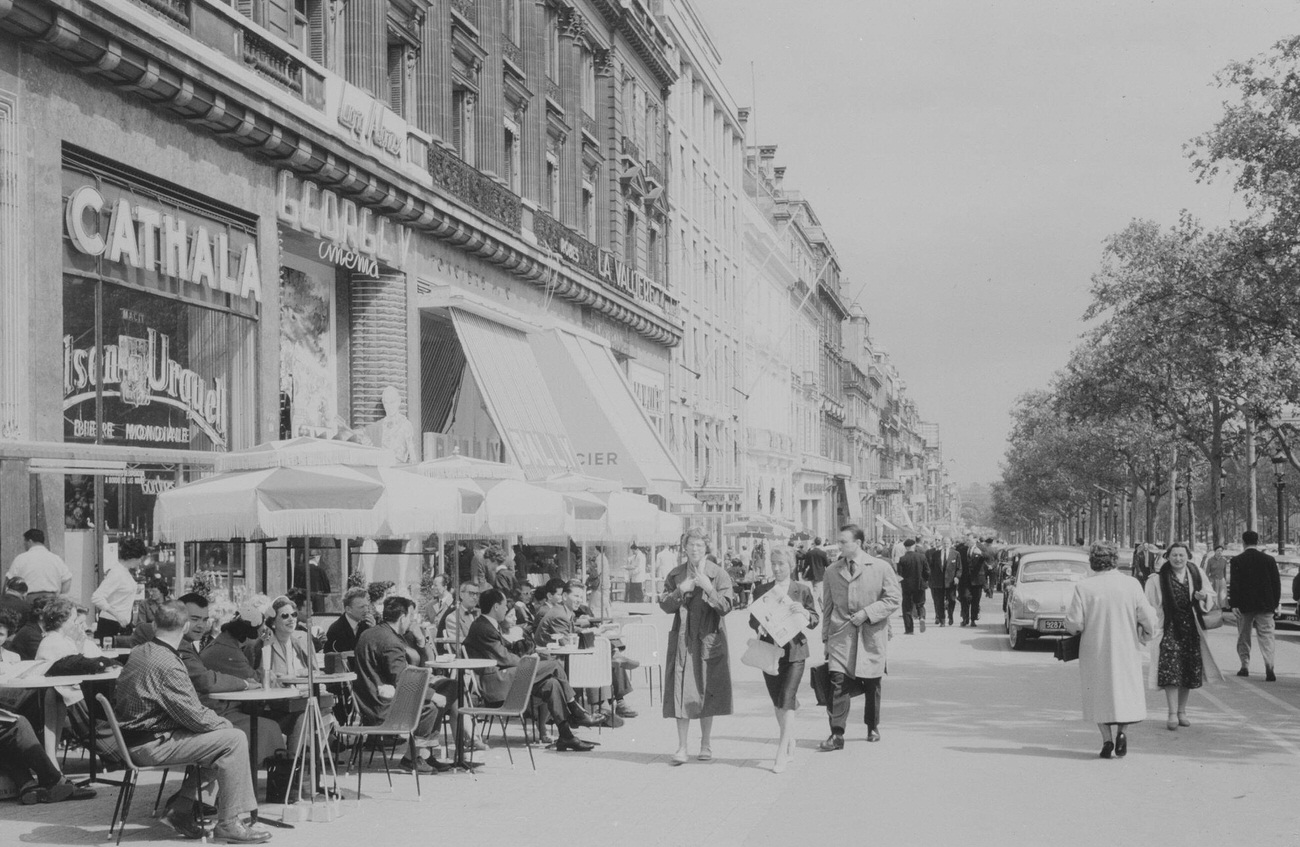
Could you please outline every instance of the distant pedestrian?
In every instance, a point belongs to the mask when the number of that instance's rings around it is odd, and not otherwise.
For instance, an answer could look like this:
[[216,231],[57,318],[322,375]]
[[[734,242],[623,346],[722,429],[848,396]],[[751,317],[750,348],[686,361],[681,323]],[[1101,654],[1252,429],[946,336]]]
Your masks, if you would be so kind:
[[905,551],[898,565],[898,574],[901,581],[903,617],[905,634],[913,634],[916,626],[924,633],[926,627],[925,614],[925,603],[926,589],[929,579],[929,566],[923,553],[917,550],[917,541],[910,538],[904,541]]
[[1144,587],[1148,579],[1156,570],[1159,566],[1159,549],[1152,543],[1138,543],[1135,549],[1132,562],[1132,576],[1138,580]]
[[735,605],[735,596],[730,578],[721,566],[707,560],[707,533],[701,527],[692,527],[682,536],[686,561],[668,574],[659,601],[662,610],[674,616],[666,651],[663,717],[676,719],[679,745],[671,761],[675,765],[684,764],[688,758],[687,746],[690,720],[699,719],[701,732],[700,761],[712,761],[711,734],[713,717],[732,714],[732,688],[724,617]]
[[941,626],[953,624],[953,616],[957,601],[957,588],[960,571],[960,558],[957,552],[952,546],[951,538],[945,536],[938,548],[927,552],[927,558],[929,565],[929,585],[935,608],[936,624]]
[[[794,716],[798,706],[797,693],[802,680],[809,651],[806,634],[800,631],[784,647],[784,654],[778,661],[777,675],[764,674],[763,678],[772,701],[779,730],[779,738],[772,772],[781,773],[793,756],[795,746],[794,727]],[[807,586],[792,579],[793,555],[789,547],[777,547],[772,551],[770,560],[775,580],[758,586],[754,594],[755,600],[770,593],[784,604],[798,609],[807,620],[804,629],[815,629],[819,620],[812,592]],[[773,639],[751,615],[749,623],[758,633],[761,640],[774,644]]]
[[72,574],[65,562],[46,547],[46,536],[42,530],[33,528],[23,533],[24,552],[15,557],[7,575],[11,579],[16,577],[25,581],[28,586],[27,600],[30,602],[42,596],[67,595],[71,592]]
[[822,602],[823,620],[822,631],[832,690],[828,710],[831,735],[819,746],[822,751],[842,750],[852,693],[859,687],[865,690],[864,721],[868,727],[868,742],[880,741],[879,727],[882,677],[885,671],[890,617],[902,604],[901,585],[893,567],[887,561],[869,556],[862,548],[865,538],[860,526],[849,524],[842,528],[839,536],[841,556],[826,572]]
[[985,563],[982,551],[972,534],[967,533],[963,543],[957,547],[961,560],[962,568],[959,586],[959,597],[961,602],[962,626],[976,626],[979,618],[981,599],[985,589]]
[[1157,621],[1152,650],[1151,681],[1165,692],[1167,700],[1167,730],[1191,726],[1185,714],[1190,689],[1201,687],[1207,678],[1223,679],[1203,635],[1202,605],[1213,595],[1199,570],[1190,560],[1190,550],[1181,542],[1174,542],[1165,552],[1166,562],[1146,585],[1146,597],[1156,613]]
[[1276,681],[1274,666],[1274,615],[1281,598],[1280,573],[1275,559],[1260,548],[1258,532],[1247,530],[1242,536],[1245,551],[1229,560],[1228,604],[1236,614],[1238,630],[1237,652],[1242,666],[1236,675],[1243,677],[1249,676],[1252,626],[1258,636],[1260,649],[1265,665],[1267,682]]
[[1214,591],[1217,603],[1220,607],[1225,604],[1227,591],[1227,573],[1229,562],[1228,558],[1224,555],[1224,545],[1220,543],[1215,546],[1212,554],[1205,560],[1203,569]]
[[819,546],[815,546],[809,534],[801,531],[794,536],[796,555],[794,578],[810,586],[816,598],[820,595],[825,572],[831,562],[825,551]]
[[97,613],[96,639],[121,635],[130,627],[138,585],[130,568],[141,566],[148,551],[143,541],[137,538],[124,538],[118,544],[117,560],[106,569],[104,578],[91,597],[91,602]]
[[1126,726],[1146,719],[1147,712],[1142,672],[1142,648],[1156,631],[1157,617],[1137,581],[1115,569],[1118,557],[1114,545],[1097,543],[1089,551],[1090,567],[1098,574],[1077,584],[1066,615],[1065,627],[1069,632],[1082,634],[1079,657],[1083,719],[1097,724],[1103,739],[1100,758],[1123,757],[1127,752]]

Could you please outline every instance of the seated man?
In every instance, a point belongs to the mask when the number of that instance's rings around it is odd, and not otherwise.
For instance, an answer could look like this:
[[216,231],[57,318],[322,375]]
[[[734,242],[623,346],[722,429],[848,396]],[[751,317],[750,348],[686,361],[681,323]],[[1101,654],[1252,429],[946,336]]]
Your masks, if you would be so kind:
[[537,616],[533,636],[533,643],[543,645],[554,643],[562,636],[575,633],[573,612],[563,599],[570,589],[564,580],[556,578],[548,580],[541,591],[543,600],[537,604],[534,612]]
[[462,643],[474,619],[478,616],[480,589],[478,585],[468,582],[460,584],[458,595],[460,601],[445,612],[437,625],[436,633],[438,638],[452,639]]
[[[423,636],[417,623],[418,615],[414,601],[406,597],[390,596],[384,600],[381,623],[364,631],[357,642],[355,652],[357,679],[354,685],[354,696],[364,725],[378,725],[386,719],[396,692],[398,677],[410,663],[406,635],[414,629],[416,644],[423,650]],[[431,685],[431,691],[424,705],[415,734],[417,739],[416,748],[426,748],[436,745],[436,731],[443,711],[456,720],[456,706],[447,693],[449,687],[454,698],[454,684],[450,679],[435,678]],[[447,768],[436,760],[430,763],[422,759],[418,749],[412,748],[401,761],[402,767],[416,769],[423,774]]]
[[[526,639],[508,643],[502,634],[509,605],[506,599],[497,589],[488,589],[480,594],[480,616],[474,620],[464,641],[465,651],[470,658],[492,659],[497,662],[497,668],[484,671],[482,675],[483,697],[489,703],[504,703],[514,677],[514,671],[519,662],[519,655],[530,647]],[[553,660],[539,662],[533,693],[534,708],[544,709],[555,723],[560,736],[556,744],[556,750],[589,751],[596,746],[575,736],[570,727],[571,722],[583,726],[598,726],[603,722],[594,718],[578,705],[562,664]],[[545,714],[538,724],[545,724]]]
[[[113,705],[132,756],[139,764],[180,766],[189,762],[199,762],[204,785],[218,784],[216,838],[239,843],[260,843],[269,840],[271,834],[247,818],[257,807],[251,773],[247,738],[228,721],[201,704],[179,652],[189,620],[184,605],[170,601],[159,607],[154,618],[155,638],[135,648],[117,681]],[[169,802],[163,821],[185,837],[198,838],[204,834],[195,820],[195,805],[202,799],[194,795],[192,785],[187,785],[181,796]]]
[[355,587],[348,590],[343,599],[343,613],[328,628],[325,635],[324,651],[332,653],[354,652],[359,636],[375,623],[374,611],[365,588]]
[[26,621],[12,637],[9,647],[12,651],[18,654],[21,659],[27,661],[35,659],[45,632],[41,626],[40,619],[46,605],[52,600],[54,596],[40,596],[31,601],[28,617]]
[[[616,636],[608,636],[611,644],[612,689],[593,689],[587,692],[588,702],[600,702],[610,698],[615,702],[614,715],[606,717],[607,725],[616,728],[622,725],[622,718],[634,718],[638,716],[637,712],[625,704],[624,699],[632,689],[629,670],[639,667],[639,663],[625,656],[623,644]],[[586,603],[587,596],[585,588],[579,581],[575,580],[565,586],[562,596],[562,604],[567,612],[572,633],[592,627],[594,616]],[[582,647],[590,647],[593,640],[589,635],[581,634]],[[601,631],[617,628],[611,624],[601,625]]]
[[20,788],[18,798],[22,805],[90,799],[97,795],[94,789],[77,785],[64,776],[49,757],[27,718],[0,708],[0,766]]

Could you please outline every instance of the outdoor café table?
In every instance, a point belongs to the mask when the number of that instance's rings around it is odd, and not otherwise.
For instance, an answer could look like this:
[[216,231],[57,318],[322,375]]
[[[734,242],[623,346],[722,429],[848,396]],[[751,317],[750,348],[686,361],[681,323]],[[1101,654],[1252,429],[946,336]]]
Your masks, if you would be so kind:
[[[497,667],[497,661],[490,659],[456,658],[443,658],[439,657],[427,664],[434,669],[453,670],[457,671],[457,707],[463,707],[465,690],[464,681],[464,671],[469,670],[483,670]],[[453,765],[464,770],[470,769],[473,765],[464,759],[464,743],[463,722],[457,721],[455,736],[455,756]]]
[[[17,677],[0,680],[0,689],[27,690],[44,689],[42,714],[44,747],[51,761],[57,761],[57,751],[60,729],[66,717],[66,707],[56,689],[65,686],[77,686],[83,683],[96,683],[116,680],[121,670],[113,670],[105,673],[89,675]],[[94,744],[89,744],[90,781],[98,780]],[[96,709],[88,702],[92,740],[96,731]]]
[[206,695],[213,700],[258,704],[257,713],[253,715],[253,721],[249,737],[249,744],[254,786],[256,789],[257,772],[260,767],[258,752],[258,735],[256,718],[265,710],[270,702],[305,698],[303,694],[295,687],[286,688],[263,688],[212,693]]
[[542,645],[536,647],[536,651],[540,654],[560,657],[564,664],[566,675],[569,671],[569,657],[575,655],[593,655],[595,651],[593,647],[582,647],[574,645]]
[[130,655],[132,648],[126,647],[113,647],[111,648],[101,648],[101,651],[104,656],[115,659],[124,659]]

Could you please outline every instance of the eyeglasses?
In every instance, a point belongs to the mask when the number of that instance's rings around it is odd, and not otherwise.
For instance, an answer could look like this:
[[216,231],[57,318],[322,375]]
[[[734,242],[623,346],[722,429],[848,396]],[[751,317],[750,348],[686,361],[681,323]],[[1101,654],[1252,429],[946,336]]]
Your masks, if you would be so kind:
[[297,617],[296,612],[289,612],[285,613],[280,613],[277,617],[282,620],[296,619]]

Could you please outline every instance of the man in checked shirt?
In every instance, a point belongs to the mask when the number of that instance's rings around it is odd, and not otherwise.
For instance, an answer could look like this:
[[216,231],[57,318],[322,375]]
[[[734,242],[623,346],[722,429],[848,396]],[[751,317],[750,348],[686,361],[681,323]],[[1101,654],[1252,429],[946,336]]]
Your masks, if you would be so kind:
[[[114,707],[133,758],[141,764],[162,765],[200,762],[205,790],[217,782],[217,822],[214,837],[236,843],[260,843],[269,840],[271,833],[249,820],[249,814],[257,809],[246,736],[226,719],[202,705],[178,651],[190,617],[183,605],[175,601],[162,605],[155,617],[156,636],[133,650],[117,682]],[[163,822],[185,837],[198,838],[204,834],[196,822],[194,803],[201,802],[189,786],[168,806]]]

